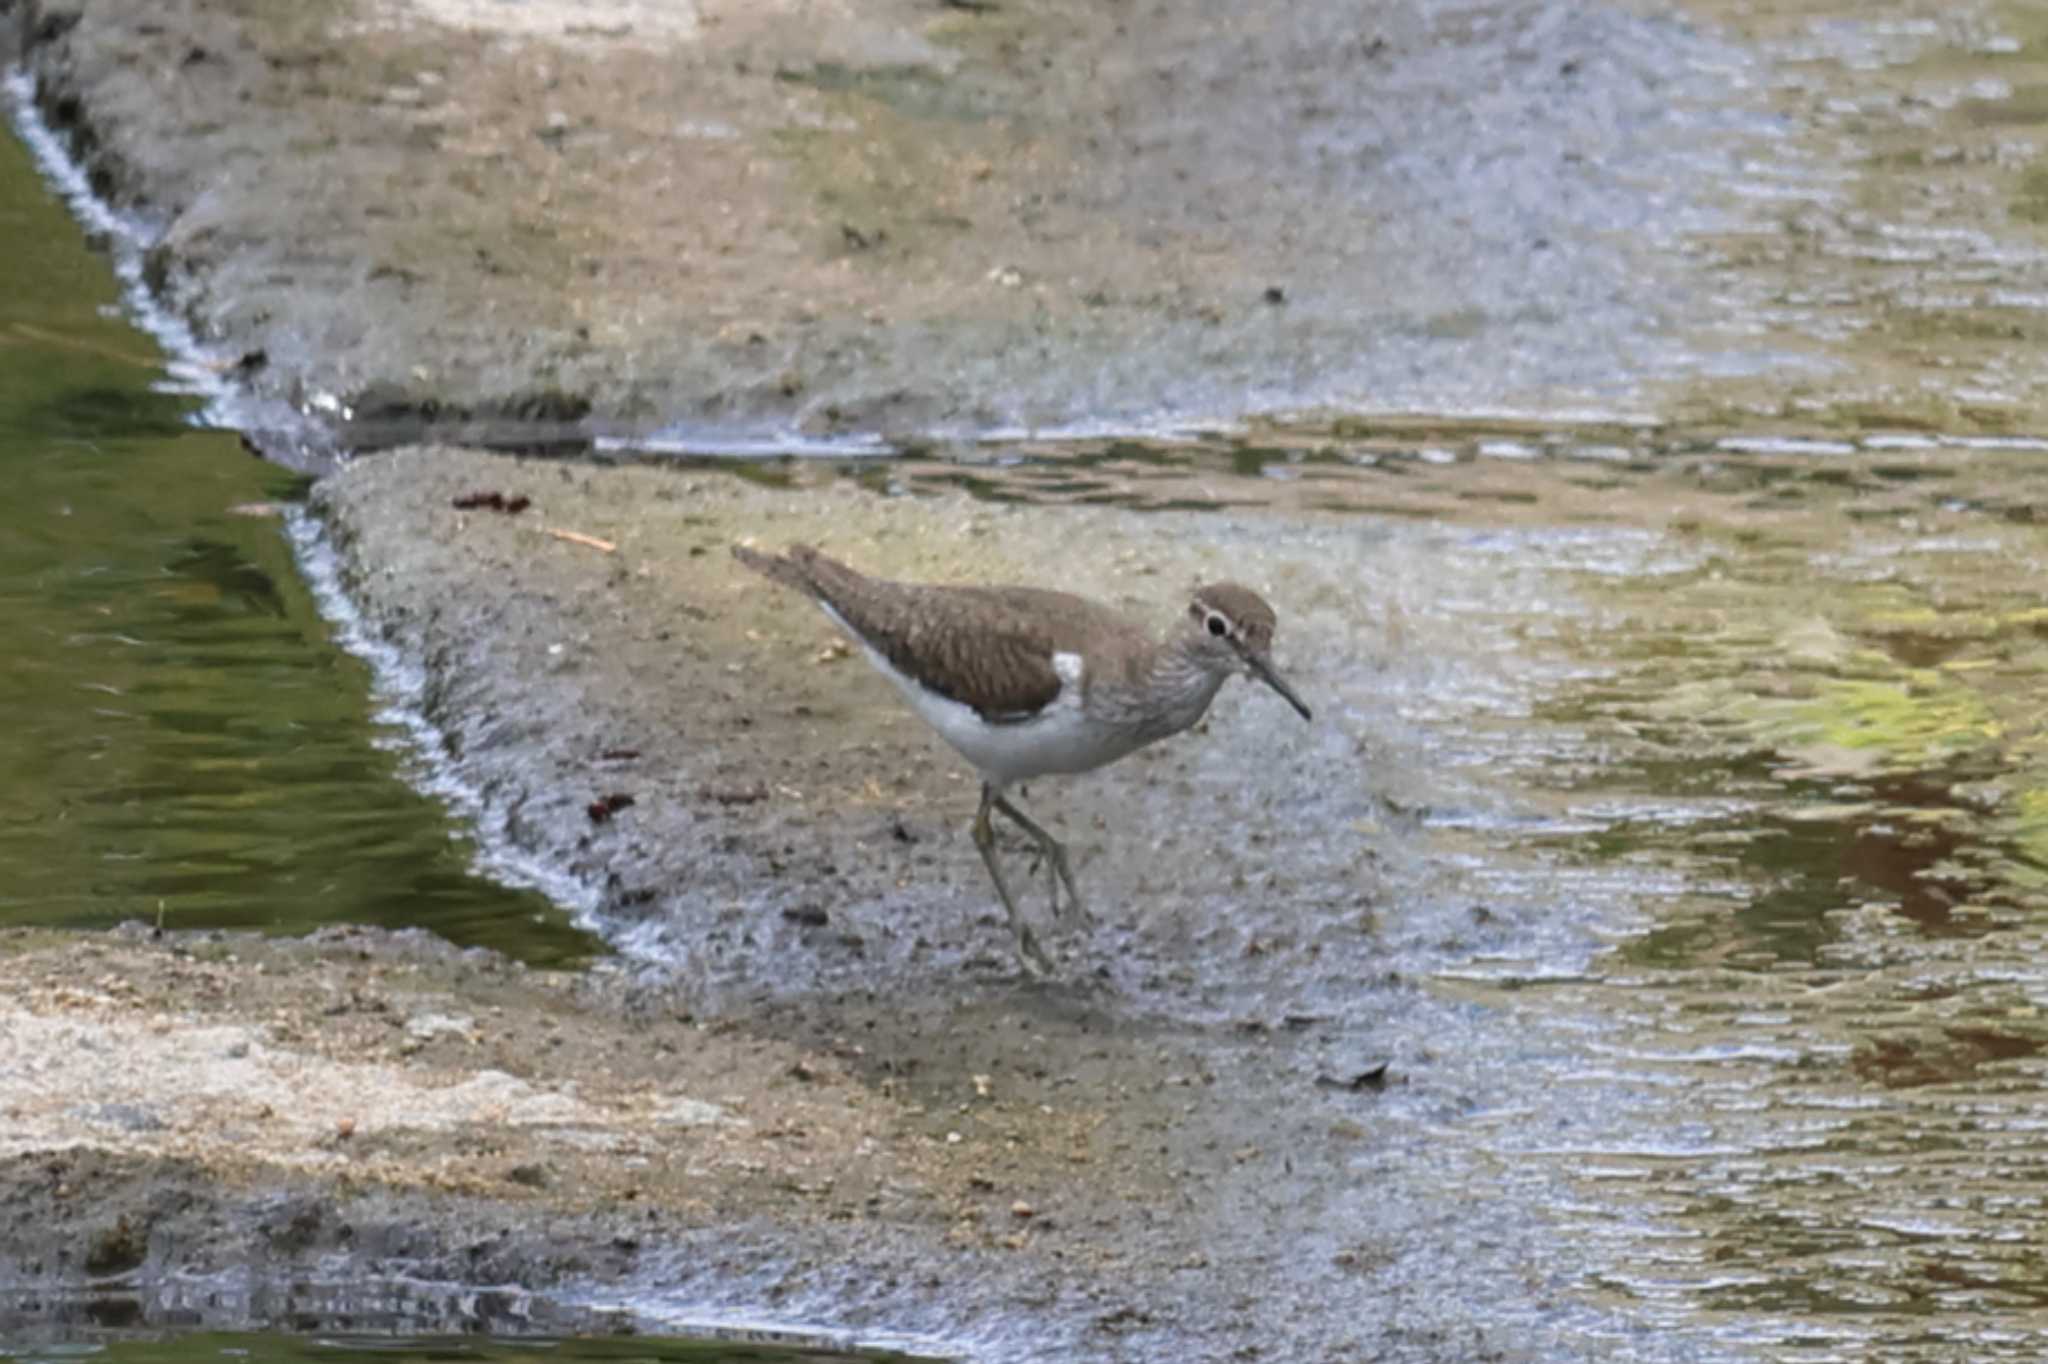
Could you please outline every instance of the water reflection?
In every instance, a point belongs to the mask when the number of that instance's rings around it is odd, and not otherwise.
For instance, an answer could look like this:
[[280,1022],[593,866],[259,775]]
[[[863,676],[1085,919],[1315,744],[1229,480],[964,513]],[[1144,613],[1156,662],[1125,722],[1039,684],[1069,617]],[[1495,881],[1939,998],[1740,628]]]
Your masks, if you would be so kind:
[[245,455],[232,434],[194,429],[195,398],[167,384],[151,344],[114,315],[115,283],[105,261],[90,254],[15,142],[0,144],[0,416],[0,614],[12,645],[0,659],[0,761],[11,777],[0,790],[0,923],[102,926],[137,917],[181,927],[242,926],[295,930],[337,921],[429,927],[459,942],[487,943],[537,961],[575,961],[593,946],[537,893],[504,889],[469,874],[472,852],[441,807],[405,786],[394,736],[371,724],[368,669],[332,645],[271,507],[301,494],[300,479]]
[[[2040,819],[2048,784],[2048,658],[2039,633],[2038,581],[2048,541],[1976,498],[1879,516],[1857,514],[1892,489],[1997,482],[1961,462],[1939,478],[1881,478],[1853,459],[1823,478],[1717,477],[1720,500],[1689,505],[1677,572],[1573,573],[1581,615],[1553,644],[1588,666],[1578,682],[1551,690],[1536,712],[1564,741],[1545,773],[1582,832],[1530,841],[1556,871],[1559,894],[1634,874],[1637,923],[1586,974],[1546,993],[1547,1008],[1603,1020],[1573,1087],[1593,1096],[1572,1142],[1514,1139],[1574,1164],[1588,1197],[1565,1220],[1613,1255],[1599,1279],[1609,1294],[1675,1324],[1716,1325],[1772,1358],[2036,1358],[2048,1336],[2037,1231],[2048,1175],[2042,1106],[2048,1036]],[[1747,489],[1800,487],[1796,521]]]
[[114,1287],[91,1293],[40,1292],[22,1287],[0,1293],[0,1359],[38,1362],[95,1358],[111,1364],[199,1364],[204,1361],[346,1364],[400,1360],[548,1361],[565,1364],[909,1364],[928,1357],[885,1348],[861,1348],[833,1333],[709,1317],[677,1334],[673,1324],[652,1322],[623,1309],[577,1305],[509,1287],[488,1288],[407,1278],[304,1279],[235,1274],[167,1282],[141,1293]]

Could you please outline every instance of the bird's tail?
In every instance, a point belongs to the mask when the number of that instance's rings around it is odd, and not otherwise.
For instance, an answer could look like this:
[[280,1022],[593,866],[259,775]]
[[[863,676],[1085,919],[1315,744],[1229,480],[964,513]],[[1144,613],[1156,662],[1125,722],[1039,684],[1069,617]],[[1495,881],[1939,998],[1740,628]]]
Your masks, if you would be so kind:
[[736,543],[731,552],[740,563],[774,581],[802,592],[816,599],[833,600],[852,581],[861,577],[856,571],[822,553],[810,545],[792,544],[784,554],[764,553]]

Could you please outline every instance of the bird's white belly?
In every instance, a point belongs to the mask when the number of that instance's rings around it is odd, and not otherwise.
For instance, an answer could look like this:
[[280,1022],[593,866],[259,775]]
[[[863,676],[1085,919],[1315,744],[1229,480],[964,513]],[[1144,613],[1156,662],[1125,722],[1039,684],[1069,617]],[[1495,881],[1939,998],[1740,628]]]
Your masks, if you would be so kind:
[[1090,770],[1124,755],[1134,747],[1121,732],[1089,722],[1071,689],[1045,710],[1030,719],[991,725],[969,707],[912,685],[903,689],[921,716],[989,781],[999,787],[1046,775],[1075,773]]
[[[1085,772],[1123,756],[1139,746],[1135,736],[1124,730],[1090,721],[1081,704],[1081,661],[1073,655],[1057,655],[1055,665],[1066,684],[1051,705],[1029,719],[993,725],[968,706],[927,689],[898,670],[883,655],[848,628],[847,633],[860,646],[874,667],[896,685],[923,720],[974,766],[984,779],[999,788],[1041,776]],[[825,611],[844,627],[844,621],[827,606]]]

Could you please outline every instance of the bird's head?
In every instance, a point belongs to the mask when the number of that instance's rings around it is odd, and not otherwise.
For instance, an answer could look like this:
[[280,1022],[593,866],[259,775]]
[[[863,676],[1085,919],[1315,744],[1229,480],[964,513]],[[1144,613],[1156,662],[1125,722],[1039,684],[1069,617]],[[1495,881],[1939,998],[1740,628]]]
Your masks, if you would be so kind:
[[1195,591],[1189,607],[1189,626],[1195,637],[1196,655],[1215,672],[1226,674],[1239,671],[1271,687],[1307,720],[1313,718],[1309,709],[1277,671],[1270,655],[1276,624],[1275,613],[1265,600],[1249,588],[1227,582],[1206,585]]

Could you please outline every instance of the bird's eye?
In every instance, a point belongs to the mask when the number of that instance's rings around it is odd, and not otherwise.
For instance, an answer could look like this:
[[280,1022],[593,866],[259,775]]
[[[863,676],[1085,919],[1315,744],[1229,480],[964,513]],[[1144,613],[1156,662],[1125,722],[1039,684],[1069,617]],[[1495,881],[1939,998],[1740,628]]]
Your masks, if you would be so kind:
[[1228,633],[1228,624],[1220,614],[1211,614],[1207,619],[1207,629],[1212,636],[1223,637]]

